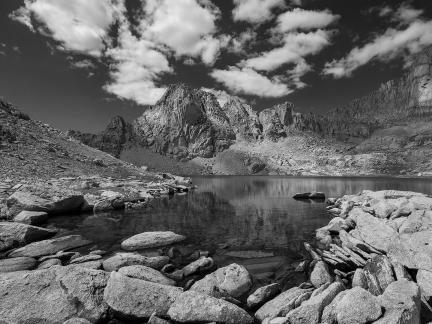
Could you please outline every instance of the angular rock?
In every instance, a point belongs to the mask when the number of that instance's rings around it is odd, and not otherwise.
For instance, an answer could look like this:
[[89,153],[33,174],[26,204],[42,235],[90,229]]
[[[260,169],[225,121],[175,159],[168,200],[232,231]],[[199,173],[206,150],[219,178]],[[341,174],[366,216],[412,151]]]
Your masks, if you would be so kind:
[[91,322],[96,322],[104,319],[108,309],[102,297],[108,278],[108,274],[102,271],[90,270],[77,267],[60,267],[56,266],[51,268],[42,270],[13,272],[0,275],[0,318],[7,323],[32,323],[36,322],[53,323],[62,323],[71,317],[80,317]]
[[50,239],[32,243],[11,252],[8,256],[15,257],[20,256],[37,257],[54,254],[60,251],[68,250],[84,246],[89,244],[92,242],[79,235],[69,235],[66,236]]
[[14,222],[15,222],[32,225],[38,225],[44,223],[48,218],[48,214],[45,212],[26,211],[22,211],[14,217]]
[[46,269],[50,268],[54,266],[61,266],[62,264],[60,260],[58,259],[49,259],[44,261],[38,265],[37,269]]
[[340,282],[335,282],[330,284],[327,288],[320,293],[313,296],[308,300],[304,302],[298,307],[289,312],[286,316],[289,320],[291,324],[315,324],[319,323],[321,319],[322,313],[325,307],[330,304],[335,297],[342,291],[345,290],[345,286]]
[[371,322],[379,318],[382,314],[381,307],[379,300],[365,289],[358,287],[354,287],[346,292],[336,306],[335,310],[338,323],[343,324],[362,324]]
[[206,276],[202,279],[194,283],[190,289],[202,293],[215,297],[230,297],[237,298],[248,292],[252,285],[251,278],[246,268],[240,265],[234,263],[225,267],[219,268],[214,272]]
[[169,262],[169,257],[165,256],[148,257],[135,253],[118,253],[113,256],[103,261],[103,268],[107,271],[116,271],[121,268],[126,266],[137,265],[143,265],[158,270],[160,269]]
[[410,203],[412,203],[415,209],[422,210],[431,210],[432,208],[432,199],[431,197],[427,197],[423,195],[417,195],[419,196],[415,196],[409,199]]
[[295,303],[296,299],[310,290],[303,289],[296,287],[294,287],[280,294],[280,295],[264,304],[261,308],[259,308],[255,314],[255,316],[258,320],[262,321],[267,318],[272,318],[278,316],[282,310],[289,311],[287,306],[291,305],[291,309],[295,309]]
[[176,282],[168,278],[158,271],[152,268],[146,266],[140,265],[131,265],[133,266],[128,266],[120,268],[118,272],[124,275],[129,277],[148,281],[161,284],[166,285],[174,286]]
[[176,299],[182,292],[181,288],[174,287],[128,277],[116,272],[112,272],[110,276],[104,292],[104,301],[117,313],[126,318],[136,319],[148,319],[153,313],[157,316],[163,316],[167,315],[168,310]]
[[163,231],[157,231],[153,232],[146,232],[135,235],[123,241],[121,244],[122,249],[132,251],[136,250],[149,248],[160,247],[180,242],[186,239],[186,237],[169,231],[161,232]]
[[318,261],[315,265],[311,273],[310,278],[311,283],[317,288],[327,283],[332,283],[333,279],[329,271],[328,267],[326,263],[322,261]]
[[259,288],[247,298],[247,304],[248,308],[254,308],[263,304],[274,297],[280,293],[281,289],[279,284],[278,283],[274,283],[269,285],[262,287]]
[[394,261],[399,263],[408,268],[415,269],[421,269],[429,271],[432,267],[432,230],[425,231],[417,232],[409,234],[401,234],[398,236],[393,238],[389,246],[388,257]]
[[367,262],[364,268],[364,273],[366,277],[368,285],[368,291],[377,296],[381,294],[387,287],[391,283],[395,280],[393,273],[392,265],[387,257],[382,255],[375,256]]
[[422,296],[425,296],[428,300],[432,295],[432,272],[420,269],[417,273],[416,278],[417,283],[420,288],[420,289]]
[[357,215],[357,225],[356,230],[358,230],[359,234],[363,241],[375,248],[381,251],[387,252],[389,244],[392,239],[398,235],[395,229],[388,225],[387,221],[375,217],[367,213],[363,212],[362,214]]
[[223,300],[219,299],[193,291],[188,291],[181,294],[169,308],[168,313],[171,319],[180,322],[213,322],[231,324],[249,324],[253,323],[253,319],[247,312],[235,305]]
[[352,283],[352,287],[359,287],[367,290],[368,288],[368,284],[366,276],[364,270],[361,268],[357,268],[353,276]]
[[12,222],[0,222],[0,251],[5,250],[14,246],[28,244],[32,242],[45,239],[54,236],[56,233],[56,231],[30,225]]
[[0,259],[0,273],[5,272],[9,272],[25,270],[33,269],[34,268],[36,264],[36,260],[34,258],[26,257],[15,257],[17,258]]
[[426,230],[432,230],[432,211],[416,210],[409,215],[404,223],[399,227],[399,233],[411,233],[418,232]]
[[396,280],[406,279],[407,280],[412,281],[412,277],[411,276],[403,265],[398,262],[392,261],[391,264],[392,262],[393,269],[395,274]]

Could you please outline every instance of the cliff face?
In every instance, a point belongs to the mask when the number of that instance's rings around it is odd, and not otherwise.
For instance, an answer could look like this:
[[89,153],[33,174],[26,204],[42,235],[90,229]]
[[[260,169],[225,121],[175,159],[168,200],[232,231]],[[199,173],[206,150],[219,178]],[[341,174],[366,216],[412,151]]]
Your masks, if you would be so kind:
[[226,102],[222,109],[226,115],[229,121],[230,126],[232,130],[236,135],[237,139],[241,139],[250,140],[257,139],[261,136],[262,132],[262,124],[261,124],[257,113],[248,105],[244,103],[237,98],[233,97],[232,99]]

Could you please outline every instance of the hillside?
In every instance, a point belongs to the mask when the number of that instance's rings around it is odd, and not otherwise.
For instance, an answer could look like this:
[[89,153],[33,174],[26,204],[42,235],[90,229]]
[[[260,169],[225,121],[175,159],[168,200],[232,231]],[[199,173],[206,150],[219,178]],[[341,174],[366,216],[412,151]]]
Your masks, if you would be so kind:
[[411,66],[403,78],[386,82],[375,91],[342,107],[337,107],[324,116],[310,113],[304,114],[298,112],[292,103],[286,102],[264,110],[258,113],[238,98],[234,97],[221,107],[214,95],[201,89],[193,89],[183,84],[172,85],[154,106],[146,110],[142,116],[129,124],[120,117],[116,117],[102,134],[95,135],[73,132],[69,133],[87,144],[98,148],[139,166],[144,165],[156,170],[176,170],[184,174],[204,173],[233,174],[268,173],[272,174],[369,175],[379,174],[426,175],[432,174],[431,157],[432,153],[432,47],[413,57]]

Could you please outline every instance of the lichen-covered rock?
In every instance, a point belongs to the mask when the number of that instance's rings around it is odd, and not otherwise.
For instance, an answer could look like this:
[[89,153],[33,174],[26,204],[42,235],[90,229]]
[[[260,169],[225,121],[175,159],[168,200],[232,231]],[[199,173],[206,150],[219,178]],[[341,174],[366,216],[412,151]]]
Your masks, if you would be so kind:
[[179,295],[175,301],[171,306],[168,312],[169,317],[174,320],[180,322],[195,322],[199,323],[204,322],[206,323],[211,322],[230,324],[249,324],[253,323],[253,318],[245,311],[239,307],[226,301],[219,299],[193,291],[188,291]]
[[159,316],[163,316],[167,315],[168,310],[176,299],[183,291],[179,288],[155,283],[138,279],[128,277],[116,272],[112,272],[110,276],[104,292],[104,301],[117,313],[126,318],[141,319],[147,319],[153,314]]
[[160,247],[180,242],[186,239],[186,237],[182,235],[177,234],[170,231],[156,231],[152,232],[146,232],[135,235],[123,241],[121,244],[122,249],[126,250],[131,251],[142,249]]
[[119,269],[118,272],[124,275],[129,277],[148,281],[161,284],[166,285],[174,286],[176,282],[168,278],[158,271],[152,268],[146,266],[140,265],[133,265],[131,266],[126,266]]
[[7,273],[0,276],[0,319],[6,323],[29,323],[33,322],[56,323],[62,323],[72,317],[80,317],[91,322],[103,321],[108,310],[107,306],[103,301],[103,292],[109,276],[106,272],[75,267],[63,267],[55,266],[45,270],[23,271]]
[[121,268],[126,266],[137,265],[142,265],[158,270],[160,269],[169,262],[169,257],[165,256],[147,257],[136,253],[116,253],[115,255],[103,261],[103,268],[107,271],[116,271]]
[[399,227],[399,233],[412,233],[432,229],[432,211],[420,210],[416,210],[409,215],[404,223]]

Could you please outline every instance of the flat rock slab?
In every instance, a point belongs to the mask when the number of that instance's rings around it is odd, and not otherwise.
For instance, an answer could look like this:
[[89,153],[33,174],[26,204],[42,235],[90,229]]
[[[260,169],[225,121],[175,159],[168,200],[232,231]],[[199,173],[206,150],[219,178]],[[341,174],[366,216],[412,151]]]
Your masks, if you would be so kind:
[[94,323],[103,319],[108,310],[107,306],[103,301],[103,291],[107,283],[109,274],[102,271],[91,270],[77,267],[65,267],[55,266],[45,270],[25,271],[8,273],[0,275],[0,319],[6,323],[62,323],[71,317],[80,317]]
[[107,286],[104,292],[104,300],[115,312],[126,318],[141,319],[148,319],[153,313],[157,316],[166,316],[169,309],[176,299],[182,292],[181,288],[158,284],[138,279],[128,277],[116,272],[112,272],[108,281]]
[[34,258],[26,257],[15,257],[17,258],[0,259],[0,272],[9,272],[25,270],[33,269],[34,268],[36,264],[36,260]]
[[152,268],[146,266],[140,265],[131,265],[133,266],[128,266],[120,268],[118,272],[124,275],[129,277],[148,281],[161,284],[166,285],[174,286],[176,282],[168,278],[158,271]]
[[8,255],[11,257],[25,256],[32,257],[37,257],[54,254],[60,251],[68,250],[87,245],[92,243],[80,235],[69,235],[61,237],[32,243],[20,248],[13,251]]
[[160,247],[180,242],[186,239],[186,237],[169,231],[156,231],[154,232],[146,232],[135,235],[123,241],[121,244],[122,249],[132,251],[142,249]]
[[32,242],[45,239],[54,236],[56,233],[56,231],[30,225],[12,222],[0,222],[0,251],[8,249],[16,245],[28,244]]
[[21,211],[19,214],[14,217],[14,222],[15,222],[32,225],[38,225],[43,223],[48,219],[48,215],[46,212],[28,211]]
[[174,320],[180,322],[191,322],[204,323],[213,322],[229,324],[249,324],[253,323],[253,318],[245,311],[239,307],[226,301],[192,291],[188,291],[181,294],[170,307],[168,313],[169,317]]
[[161,256],[151,257],[144,256],[137,253],[118,253],[113,256],[103,261],[103,268],[107,271],[116,271],[123,267],[127,266],[136,265],[143,265],[154,269],[159,270],[165,265],[169,262],[169,257],[165,256]]

